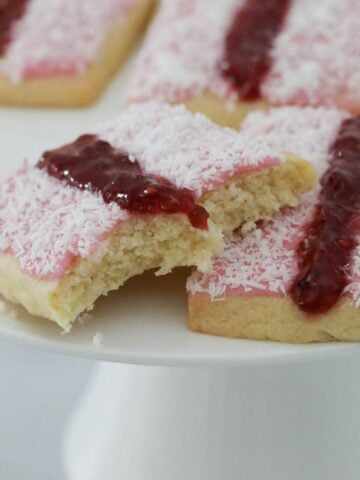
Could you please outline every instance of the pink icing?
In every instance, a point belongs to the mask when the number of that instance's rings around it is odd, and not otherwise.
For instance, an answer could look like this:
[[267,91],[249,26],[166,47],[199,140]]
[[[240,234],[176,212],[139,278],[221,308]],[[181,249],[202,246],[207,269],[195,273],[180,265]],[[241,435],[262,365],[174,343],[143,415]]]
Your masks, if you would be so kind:
[[297,262],[296,247],[303,237],[303,227],[311,218],[313,204],[317,194],[311,193],[303,197],[302,206],[293,211],[287,210],[275,216],[273,221],[264,223],[263,228],[259,228],[243,237],[240,232],[235,232],[226,239],[226,246],[223,252],[216,257],[212,273],[204,275],[197,272],[189,279],[188,288],[192,293],[206,293],[213,299],[220,299],[230,295],[256,295],[285,294],[297,272]]
[[[62,277],[76,258],[85,258],[106,245],[106,240],[113,230],[134,215],[113,203],[106,204],[99,195],[67,186],[37,168],[25,165],[13,175],[0,182],[0,250],[15,256],[24,272],[38,279],[57,279]],[[105,125],[100,125],[95,131],[99,136],[138,160],[144,172],[166,177],[179,187],[187,187],[196,193],[197,197],[233,175],[278,164],[283,159],[278,150],[251,138],[247,138],[232,130],[219,127],[201,115],[193,115],[182,106],[173,107],[151,102],[147,104],[134,105]]]
[[[297,248],[304,235],[305,227],[312,217],[319,192],[317,187],[314,191],[304,194],[298,207],[292,209],[288,208],[279,213],[270,221],[265,222],[255,230],[243,237],[240,232],[235,232],[226,239],[226,249],[215,258],[213,273],[204,275],[197,272],[192,275],[188,282],[188,290],[192,293],[203,293],[214,299],[221,299],[225,296],[284,295],[297,274]],[[273,146],[291,151],[312,161],[320,175],[324,172],[327,166],[329,148],[336,136],[341,123],[346,115],[342,112],[335,110],[289,107],[272,110],[268,113],[252,113],[245,122],[243,132],[250,136],[260,135]],[[352,293],[355,303],[360,305],[360,237],[359,246],[354,255],[351,273],[351,280],[348,290]]]
[[16,23],[13,29],[13,40],[8,47],[5,56],[1,59],[0,70],[14,81],[21,81],[25,79],[43,77],[56,74],[67,75],[82,74],[90,64],[96,59],[107,32],[115,20],[124,18],[131,7],[135,4],[135,0],[51,0],[51,6],[47,0],[32,0],[27,7],[25,15]]
[[[261,88],[262,96],[272,104],[286,104],[336,106],[356,111],[360,109],[359,85],[360,81],[360,31],[357,24],[360,13],[360,4],[358,0],[317,0],[293,0],[284,29],[276,39],[273,51],[273,65]],[[237,100],[237,96],[218,71],[223,55],[225,38],[235,12],[244,4],[245,0],[225,0],[214,2],[209,9],[207,0],[174,0],[163,3],[160,12],[154,22],[138,58],[129,93],[131,99],[140,101],[153,98],[174,102],[183,101],[209,91],[229,102]]]
[[36,278],[52,279],[60,277],[76,257],[86,257],[99,247],[101,242],[111,230],[129,217],[126,211],[120,209],[114,204],[105,204],[100,196],[62,185],[59,181],[49,176],[43,171],[26,164],[12,176],[0,182],[0,247],[3,252],[11,253],[18,259],[21,269]]

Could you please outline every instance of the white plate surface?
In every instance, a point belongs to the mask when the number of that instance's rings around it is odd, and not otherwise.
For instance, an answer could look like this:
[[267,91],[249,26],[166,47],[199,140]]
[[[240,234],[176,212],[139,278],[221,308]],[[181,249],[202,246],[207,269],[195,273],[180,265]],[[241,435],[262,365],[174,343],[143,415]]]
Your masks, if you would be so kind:
[[[21,309],[17,309],[17,317],[4,313],[0,315],[0,337],[68,354],[120,362],[173,365],[237,365],[253,363],[303,361],[337,355],[351,355],[360,351],[360,344],[333,344],[297,346],[265,342],[226,339],[191,333],[186,326],[186,296],[184,290],[186,272],[178,272],[165,278],[156,278],[150,274],[131,280],[123,288],[98,302],[92,314],[94,318],[84,325],[77,324],[69,335],[62,335],[60,329],[50,322],[29,316]],[[117,78],[100,102],[93,108],[82,110],[48,110],[0,109],[0,131],[1,145],[0,170],[1,174],[8,172],[25,158],[35,162],[43,151],[74,139],[78,135],[90,130],[93,125],[122,108],[124,87],[127,74]],[[94,345],[93,338],[98,331],[103,337],[102,345]]]

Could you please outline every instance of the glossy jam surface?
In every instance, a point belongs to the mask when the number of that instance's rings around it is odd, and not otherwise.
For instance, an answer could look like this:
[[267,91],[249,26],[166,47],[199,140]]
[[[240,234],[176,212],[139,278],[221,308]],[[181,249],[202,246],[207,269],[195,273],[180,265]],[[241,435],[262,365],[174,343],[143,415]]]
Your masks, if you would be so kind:
[[294,300],[303,311],[310,313],[322,313],[328,311],[338,300],[348,282],[349,271],[359,229],[360,197],[360,116],[343,122],[337,138],[330,151],[330,165],[321,182],[321,190],[319,204],[314,218],[308,228],[305,240],[301,243],[298,250],[299,266],[299,274],[292,287],[291,294]]
[[38,164],[39,168],[46,169],[49,174],[77,188],[94,192],[100,192],[106,203],[115,202],[123,208],[135,213],[147,214],[166,213],[183,213],[187,215],[194,228],[207,229],[208,212],[201,206],[196,204],[195,197],[192,191],[184,188],[179,188],[164,178],[143,173],[138,161],[130,161],[129,157],[123,152],[113,148],[108,142],[99,139],[94,135],[83,135],[74,142],[58,149],[46,152]]
[[0,55],[4,54],[9,43],[11,39],[11,28],[14,22],[21,18],[23,16],[28,0],[0,0]]
[[272,63],[271,52],[274,41],[282,26],[292,0],[248,0],[244,7],[238,11],[228,33],[225,43],[225,52],[221,67],[224,76],[230,80],[243,100],[257,100],[260,96],[260,88],[263,80],[270,68]]

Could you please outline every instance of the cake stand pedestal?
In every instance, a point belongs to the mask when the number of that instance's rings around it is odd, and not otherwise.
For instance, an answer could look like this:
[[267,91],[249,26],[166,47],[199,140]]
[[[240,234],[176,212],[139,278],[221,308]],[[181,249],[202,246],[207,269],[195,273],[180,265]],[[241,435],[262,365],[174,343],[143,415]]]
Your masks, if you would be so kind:
[[64,449],[68,480],[301,480],[358,480],[360,473],[360,382],[358,382],[360,362],[358,357],[305,363],[228,367],[194,368],[135,366],[107,363],[99,364],[87,391],[69,423]]

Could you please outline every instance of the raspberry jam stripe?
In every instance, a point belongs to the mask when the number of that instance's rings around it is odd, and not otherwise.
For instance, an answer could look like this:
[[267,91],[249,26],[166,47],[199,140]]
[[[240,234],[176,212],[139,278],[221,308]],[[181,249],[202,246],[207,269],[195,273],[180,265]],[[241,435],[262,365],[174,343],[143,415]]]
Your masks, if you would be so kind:
[[29,0],[1,0],[0,3],[0,55],[3,55],[5,52],[7,47],[11,40],[11,32],[13,24],[23,16],[25,12],[26,6]]
[[360,116],[343,121],[335,141],[330,150],[330,166],[321,180],[321,192],[316,213],[298,250],[299,273],[291,289],[291,296],[300,308],[305,312],[314,314],[326,312],[336,303],[348,283],[349,269],[352,260],[353,252],[357,244],[356,238],[359,232],[358,222],[360,209]]
[[291,0],[248,0],[244,7],[237,12],[226,38],[224,56],[221,67],[224,76],[229,79],[236,89],[243,100],[255,100],[260,98],[260,89],[262,82],[272,65],[271,53],[274,41],[281,29],[291,4]]
[[187,215],[193,227],[201,229],[207,229],[208,212],[201,206],[196,204],[194,192],[186,188],[178,188],[167,179],[153,175],[145,174],[137,161],[131,161],[126,153],[114,148],[107,142],[98,138],[94,135],[82,135],[74,142],[58,149],[46,152],[38,164],[39,168],[46,169],[49,175],[67,183],[68,185],[93,192],[100,192],[105,203],[115,202],[123,209],[142,214],[171,213],[183,213]]

